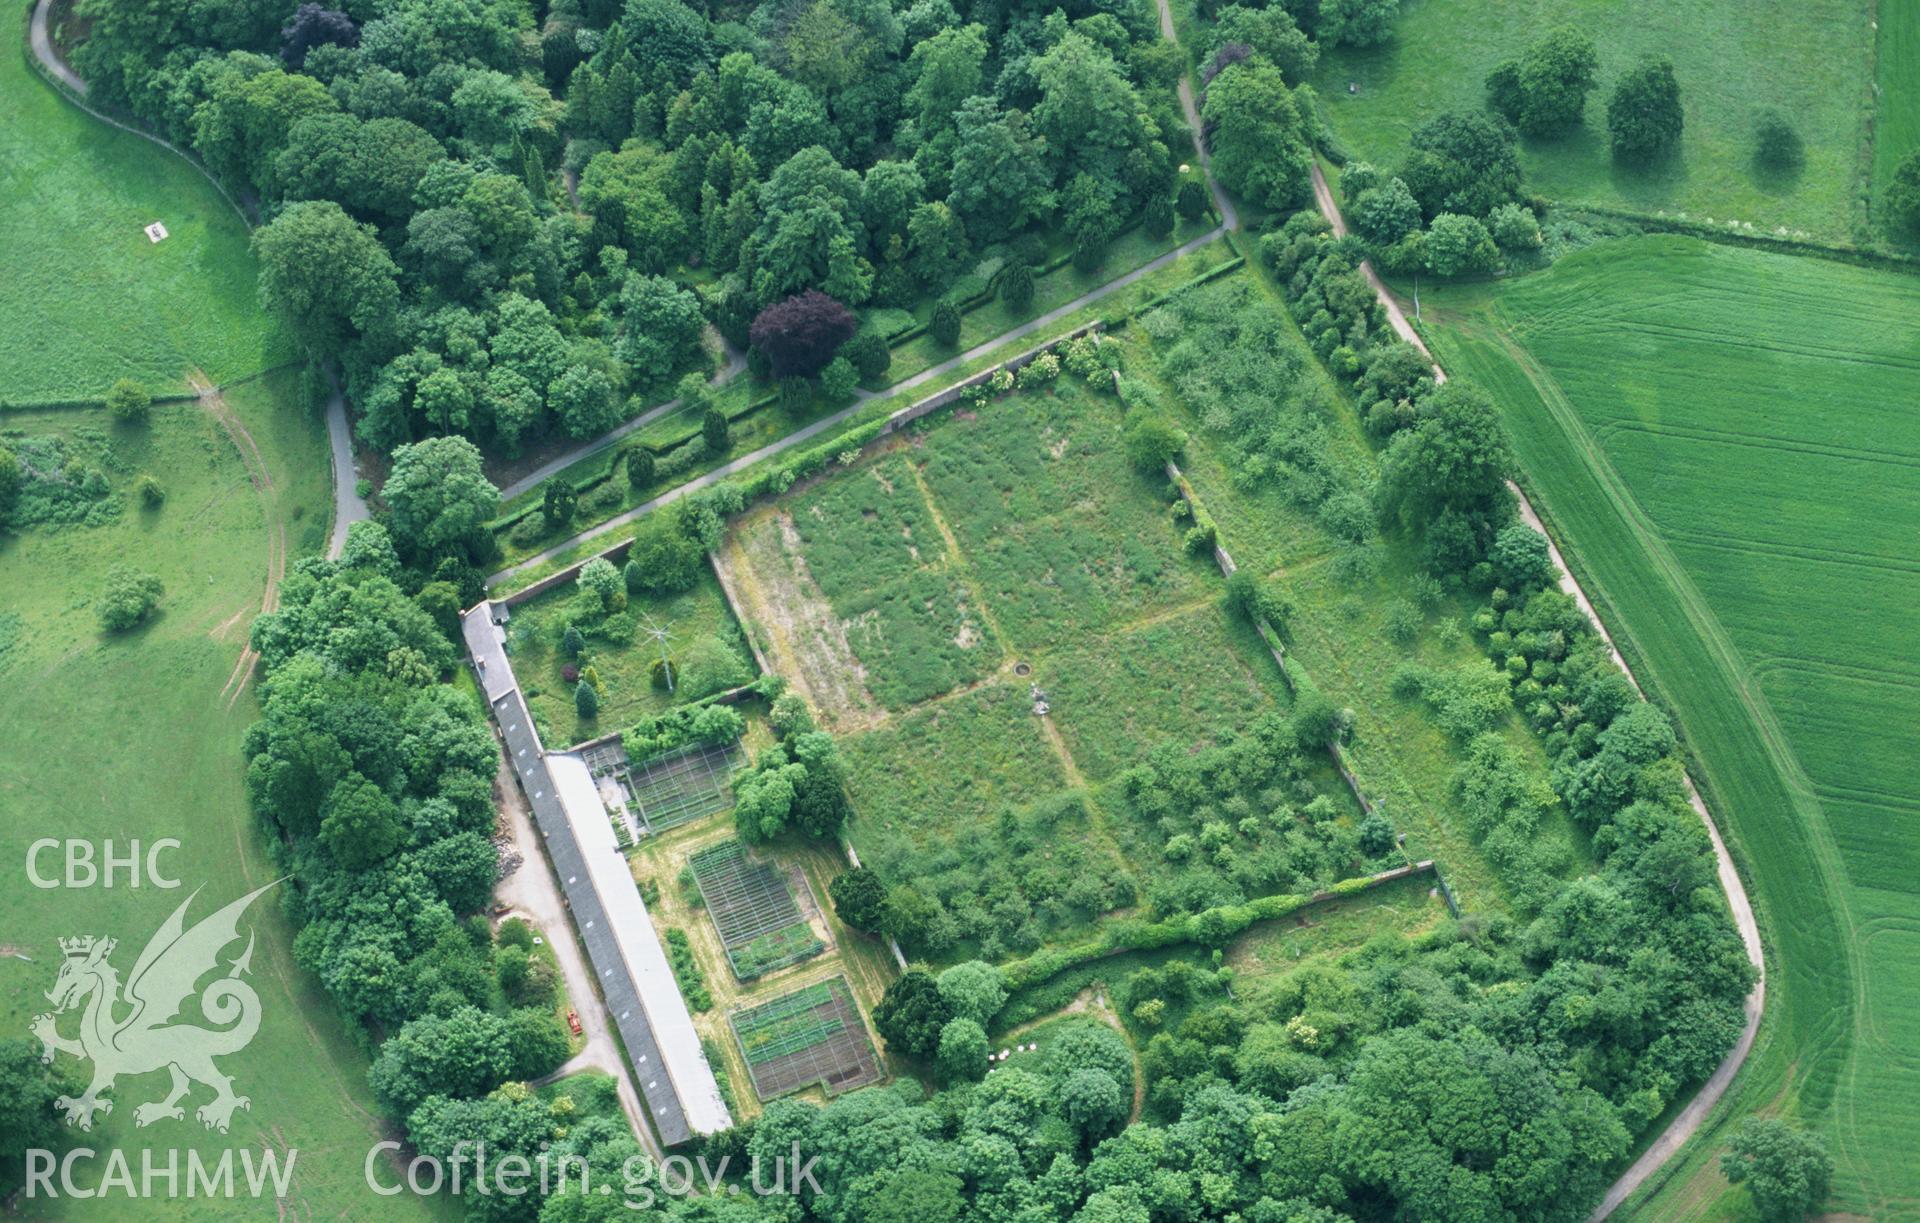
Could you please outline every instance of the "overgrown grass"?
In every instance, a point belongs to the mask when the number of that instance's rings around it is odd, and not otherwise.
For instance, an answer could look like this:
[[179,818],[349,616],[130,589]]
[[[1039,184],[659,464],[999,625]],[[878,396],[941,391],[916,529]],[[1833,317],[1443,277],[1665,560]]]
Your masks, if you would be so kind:
[[986,824],[1004,807],[1024,805],[1064,787],[1065,775],[1038,728],[1025,688],[1012,682],[995,682],[933,703],[894,719],[883,729],[847,737],[842,743],[850,769],[849,791],[862,818],[855,832],[856,843],[875,848],[905,835],[908,844],[936,843],[971,825]]
[[[1911,543],[1920,515],[1911,487],[1920,459],[1920,368],[1906,321],[1920,308],[1920,285],[1903,276],[1680,239],[1648,238],[1597,246],[1522,282],[1441,294],[1435,335],[1443,361],[1495,391],[1537,495],[1642,679],[1676,713],[1710,804],[1747,870],[1775,957],[1769,977],[1769,1027],[1731,1109],[1784,1105],[1824,1133],[1837,1158],[1836,1206],[1868,1217],[1899,1212],[1920,1193],[1920,1175],[1904,1154],[1920,1097],[1920,1067],[1906,1053],[1920,1036],[1913,1008],[1920,857],[1910,833],[1920,802],[1911,767],[1913,727],[1920,726],[1920,677],[1905,641],[1920,586]],[[1678,1171],[1650,1211],[1662,1218],[1715,1200],[1721,1191],[1703,1153]]]
[[1170,742],[1190,751],[1221,744],[1263,712],[1286,703],[1276,664],[1259,646],[1257,636],[1230,621],[1212,599],[1147,624],[1064,649],[1049,658],[1042,677],[1061,734],[1084,776],[1100,782],[1139,762],[1143,750]]
[[[66,102],[26,64],[18,47],[0,56],[0,263],[0,312],[11,321],[0,341],[0,405],[99,397],[120,377],[138,378],[158,390],[185,390],[187,370],[197,367],[221,384],[291,360],[293,353],[278,324],[260,311],[247,228],[215,188],[184,160],[137,135],[113,129]],[[5,5],[8,35],[23,34],[23,2]],[[156,245],[142,231],[153,221],[162,221],[171,236]]]
[[[1336,131],[1355,157],[1392,167],[1403,162],[1411,129],[1441,111],[1484,106],[1484,78],[1495,65],[1562,23],[1582,30],[1598,44],[1601,70],[1580,130],[1559,139],[1525,142],[1520,156],[1528,190],[1562,201],[1744,220],[1768,231],[1781,225],[1827,239],[1847,239],[1860,212],[1855,205],[1868,100],[1869,4],[1862,0],[1700,0],[1678,4],[1657,0],[1419,0],[1404,7],[1388,45],[1364,51],[1337,49],[1324,53],[1314,81]],[[1672,58],[1685,110],[1684,146],[1670,163],[1643,169],[1616,165],[1607,146],[1605,100],[1614,78],[1652,55]],[[1754,113],[1771,105],[1790,116],[1806,146],[1805,166],[1795,174],[1770,177],[1752,164]]]
[[[1254,275],[1245,271],[1201,287],[1199,301],[1172,303],[1165,321],[1148,320],[1124,333],[1131,372],[1150,382],[1192,438],[1181,459],[1184,473],[1218,525],[1221,542],[1242,566],[1262,576],[1294,606],[1284,638],[1293,658],[1330,700],[1355,712],[1358,725],[1346,752],[1366,791],[1404,835],[1412,858],[1436,858],[1468,910],[1505,909],[1512,898],[1469,838],[1447,786],[1460,755],[1417,702],[1393,693],[1393,674],[1402,664],[1485,666],[1484,655],[1461,629],[1477,605],[1427,579],[1415,550],[1403,541],[1371,539],[1360,548],[1329,531],[1324,510],[1300,490],[1307,478],[1296,465],[1270,469],[1227,454],[1286,453],[1285,448],[1254,449],[1236,423],[1249,414],[1272,434],[1315,439],[1313,481],[1358,497],[1375,480],[1374,459],[1348,397],[1329,379],[1291,326],[1280,328],[1278,358],[1299,363],[1292,385],[1244,390],[1207,370],[1182,378],[1169,377],[1164,367],[1187,348],[1214,355],[1214,371],[1239,361],[1232,339],[1205,320],[1223,318],[1252,337],[1273,334],[1247,324],[1248,316],[1277,310]],[[1543,779],[1547,765],[1537,740],[1511,715],[1499,732]],[[1560,816],[1544,834],[1579,857],[1582,850],[1570,822]],[[1362,496],[1362,525],[1371,528]]]
[[[666,651],[676,664],[684,665],[691,647],[710,651],[714,642],[734,655],[738,683],[748,682],[755,672],[742,633],[713,575],[704,569],[692,590],[666,596],[631,594],[626,612],[600,615],[595,595],[582,596],[575,584],[564,585],[514,608],[507,638],[515,672],[546,744],[553,749],[625,728],[638,718],[711,693],[713,687],[687,683],[702,677],[686,673],[675,692],[653,682],[652,669],[661,653],[648,628],[649,622],[673,634]],[[571,666],[583,675],[590,666],[599,679],[599,708],[596,718],[579,718],[574,694],[578,680],[568,681],[565,669]],[[562,642],[569,623],[580,626],[586,647],[577,658],[567,658]]]
[[1181,555],[1181,532],[1169,517],[1165,479],[1133,471],[1121,449],[1121,407],[1110,397],[1099,397],[1063,376],[1051,395],[1018,395],[957,418],[926,435],[921,451],[925,480],[980,583],[984,597],[1012,649],[1022,655],[1087,643],[1087,637],[1218,594],[1220,579],[1209,558]]

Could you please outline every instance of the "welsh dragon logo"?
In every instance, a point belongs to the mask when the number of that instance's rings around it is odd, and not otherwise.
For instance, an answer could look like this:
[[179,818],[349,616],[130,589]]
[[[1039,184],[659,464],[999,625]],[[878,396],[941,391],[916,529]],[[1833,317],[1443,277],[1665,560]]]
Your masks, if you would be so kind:
[[[259,1029],[261,1004],[255,990],[240,978],[249,971],[254,939],[249,931],[245,950],[223,966],[218,955],[239,937],[238,918],[270,884],[236,900],[187,929],[183,918],[198,889],[176,908],[142,950],[123,988],[111,958],[118,940],[88,936],[59,940],[64,959],[49,999],[54,1009],[33,1019],[31,1031],[42,1043],[43,1062],[62,1051],[93,1063],[92,1081],[80,1097],[61,1096],[55,1101],[68,1123],[90,1131],[96,1115],[110,1114],[114,1101],[102,1096],[122,1075],[135,1076],[166,1068],[172,1083],[165,1098],[143,1104],[133,1111],[137,1126],[184,1117],[181,1102],[196,1082],[214,1090],[214,1098],[196,1109],[196,1117],[210,1129],[227,1132],[234,1110],[251,1107],[249,1097],[234,1094],[231,1078],[216,1067],[213,1058],[243,1050]],[[198,990],[198,1009],[207,1026],[174,1021],[202,978],[224,967],[227,971]],[[64,1038],[57,1029],[57,1016],[83,1006],[77,1039]]]

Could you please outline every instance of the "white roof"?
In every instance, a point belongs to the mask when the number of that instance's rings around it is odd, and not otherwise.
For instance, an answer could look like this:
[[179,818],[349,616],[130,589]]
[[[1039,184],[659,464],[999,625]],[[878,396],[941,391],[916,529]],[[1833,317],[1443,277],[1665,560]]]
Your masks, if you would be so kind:
[[[663,1063],[692,1131],[706,1135],[726,1128],[732,1123],[674,974],[619,846],[596,784],[583,758],[573,753],[549,753],[545,760],[591,881],[603,907],[616,945],[644,1009]],[[651,1069],[637,1066],[643,1087]]]

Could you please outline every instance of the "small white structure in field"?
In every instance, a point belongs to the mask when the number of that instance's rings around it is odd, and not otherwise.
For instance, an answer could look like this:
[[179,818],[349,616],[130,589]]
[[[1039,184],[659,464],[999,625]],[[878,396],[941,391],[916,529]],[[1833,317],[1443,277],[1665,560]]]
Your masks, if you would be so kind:
[[156,244],[167,238],[169,234],[163,223],[158,220],[145,227],[144,231],[150,242]]

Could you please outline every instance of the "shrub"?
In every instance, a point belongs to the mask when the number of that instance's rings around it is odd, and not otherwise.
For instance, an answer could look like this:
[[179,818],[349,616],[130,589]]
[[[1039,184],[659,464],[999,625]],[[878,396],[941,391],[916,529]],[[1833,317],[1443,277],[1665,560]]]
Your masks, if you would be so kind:
[[768,715],[769,726],[781,740],[815,729],[813,718],[804,698],[796,692],[789,691],[783,693],[771,703]]
[[811,406],[813,398],[813,386],[805,376],[793,375],[780,378],[778,383],[777,396],[779,406],[785,412],[795,415],[803,413]]
[[143,506],[149,509],[156,509],[164,503],[167,494],[162,484],[153,475],[143,473],[135,480],[134,489]]
[[1027,389],[1043,385],[1056,379],[1060,370],[1060,359],[1051,352],[1043,352],[1035,357],[1020,369],[1016,375],[1016,385],[1023,389]]
[[605,557],[595,557],[582,566],[577,579],[578,588],[596,595],[602,609],[608,611],[621,610],[625,602],[624,580],[620,572]]
[[846,357],[841,356],[828,363],[820,377],[821,390],[825,398],[836,403],[852,398],[857,389],[860,376],[853,365]]
[[574,516],[577,506],[577,494],[571,483],[562,475],[555,475],[544,484],[541,511],[541,516],[547,530],[556,530],[568,524]]
[[988,1058],[988,1043],[984,1031],[978,1022],[967,1018],[956,1018],[944,1025],[938,1038],[937,1065],[941,1081],[947,1084],[976,1082],[985,1077]]
[[703,1012],[713,1009],[713,998],[704,980],[704,975],[690,946],[690,941],[683,930],[668,927],[664,936],[667,954],[674,974],[690,1009],[696,1012]]
[[716,408],[708,407],[703,413],[701,434],[709,453],[716,457],[724,455],[730,447],[729,424],[726,415]]
[[1892,180],[1884,194],[1884,205],[1889,223],[1896,233],[1909,239],[1920,237],[1920,147],[1905,156],[1896,169]]
[[841,873],[830,882],[828,891],[837,917],[854,930],[877,934],[885,933],[887,924],[887,887],[878,875],[870,869],[863,867]]
[[1756,114],[1754,160],[1762,168],[1774,171],[1792,170],[1804,161],[1804,147],[1800,136],[1783,113],[1775,108],[1764,108]]
[[934,306],[928,325],[928,333],[941,345],[951,347],[957,344],[960,335],[962,323],[961,315],[952,303],[943,299]]
[[1521,590],[1532,590],[1548,585],[1553,581],[1555,571],[1548,541],[1545,536],[1523,523],[1516,523],[1505,528],[1496,536],[1489,557],[1495,575],[1503,587]]
[[749,681],[753,677],[746,664],[732,647],[714,637],[703,637],[693,642],[683,653],[680,692],[685,699],[697,699],[736,687]]
[[882,377],[890,365],[891,351],[884,338],[875,332],[862,332],[854,337],[842,348],[840,356],[850,361],[862,381],[873,381]]
[[1033,274],[1030,266],[1023,261],[1008,262],[1001,272],[999,290],[1001,298],[1008,308],[1017,313],[1024,313],[1031,305],[1035,291]]
[[1186,436],[1166,418],[1148,408],[1134,408],[1127,413],[1123,438],[1123,447],[1130,462],[1141,471],[1151,473],[1162,471],[1168,462],[1181,452],[1186,442]]
[[152,400],[150,391],[144,384],[130,379],[121,379],[114,383],[107,393],[105,401],[108,412],[116,422],[131,425],[145,424],[148,419]]
[[1165,238],[1171,233],[1175,222],[1173,205],[1170,198],[1161,194],[1156,194],[1148,198],[1143,210],[1142,226],[1148,236],[1157,239]]
[[1226,600],[1229,610],[1253,624],[1265,619],[1276,631],[1284,631],[1292,609],[1288,600],[1248,570],[1239,569],[1228,578]]
[[952,1017],[951,1007],[941,995],[933,977],[923,971],[909,971],[888,985],[881,1003],[872,1010],[874,1026],[890,1048],[907,1056],[928,1056],[937,1050],[944,1029]]
[[1419,609],[1407,599],[1395,599],[1388,608],[1385,619],[1385,631],[1389,638],[1402,645],[1410,644],[1417,636],[1423,622]]
[[583,681],[575,687],[575,702],[577,715],[583,720],[591,720],[597,717],[600,705],[599,695],[593,685]]
[[1544,242],[1537,220],[1531,210],[1521,204],[1505,204],[1494,210],[1486,220],[1491,237],[1501,249],[1509,251],[1530,251],[1540,249]]
[[704,553],[697,540],[693,539],[671,513],[655,513],[643,519],[630,548],[624,575],[629,590],[668,593],[689,589],[698,581],[704,560]]
[[1209,205],[1208,192],[1201,178],[1189,174],[1181,180],[1175,196],[1175,209],[1181,216],[1190,220],[1198,218],[1205,214]]
[[645,488],[653,483],[655,476],[655,456],[645,445],[634,445],[625,451],[626,476],[630,487],[637,490]]
[[1451,213],[1442,213],[1435,217],[1428,230],[1426,246],[1428,266],[1435,275],[1445,277],[1491,272],[1500,265],[1499,252],[1485,226],[1477,218]]
[[673,690],[679,682],[679,670],[670,658],[655,657],[649,665],[649,677],[651,685],[658,690],[667,691]]
[[564,632],[561,641],[561,651],[568,659],[578,659],[585,648],[585,639],[580,629],[576,626],[569,624]]
[[165,590],[157,575],[135,570],[125,565],[115,565],[108,570],[105,587],[96,605],[96,611],[102,627],[111,633],[129,630],[148,618],[157,605]]

